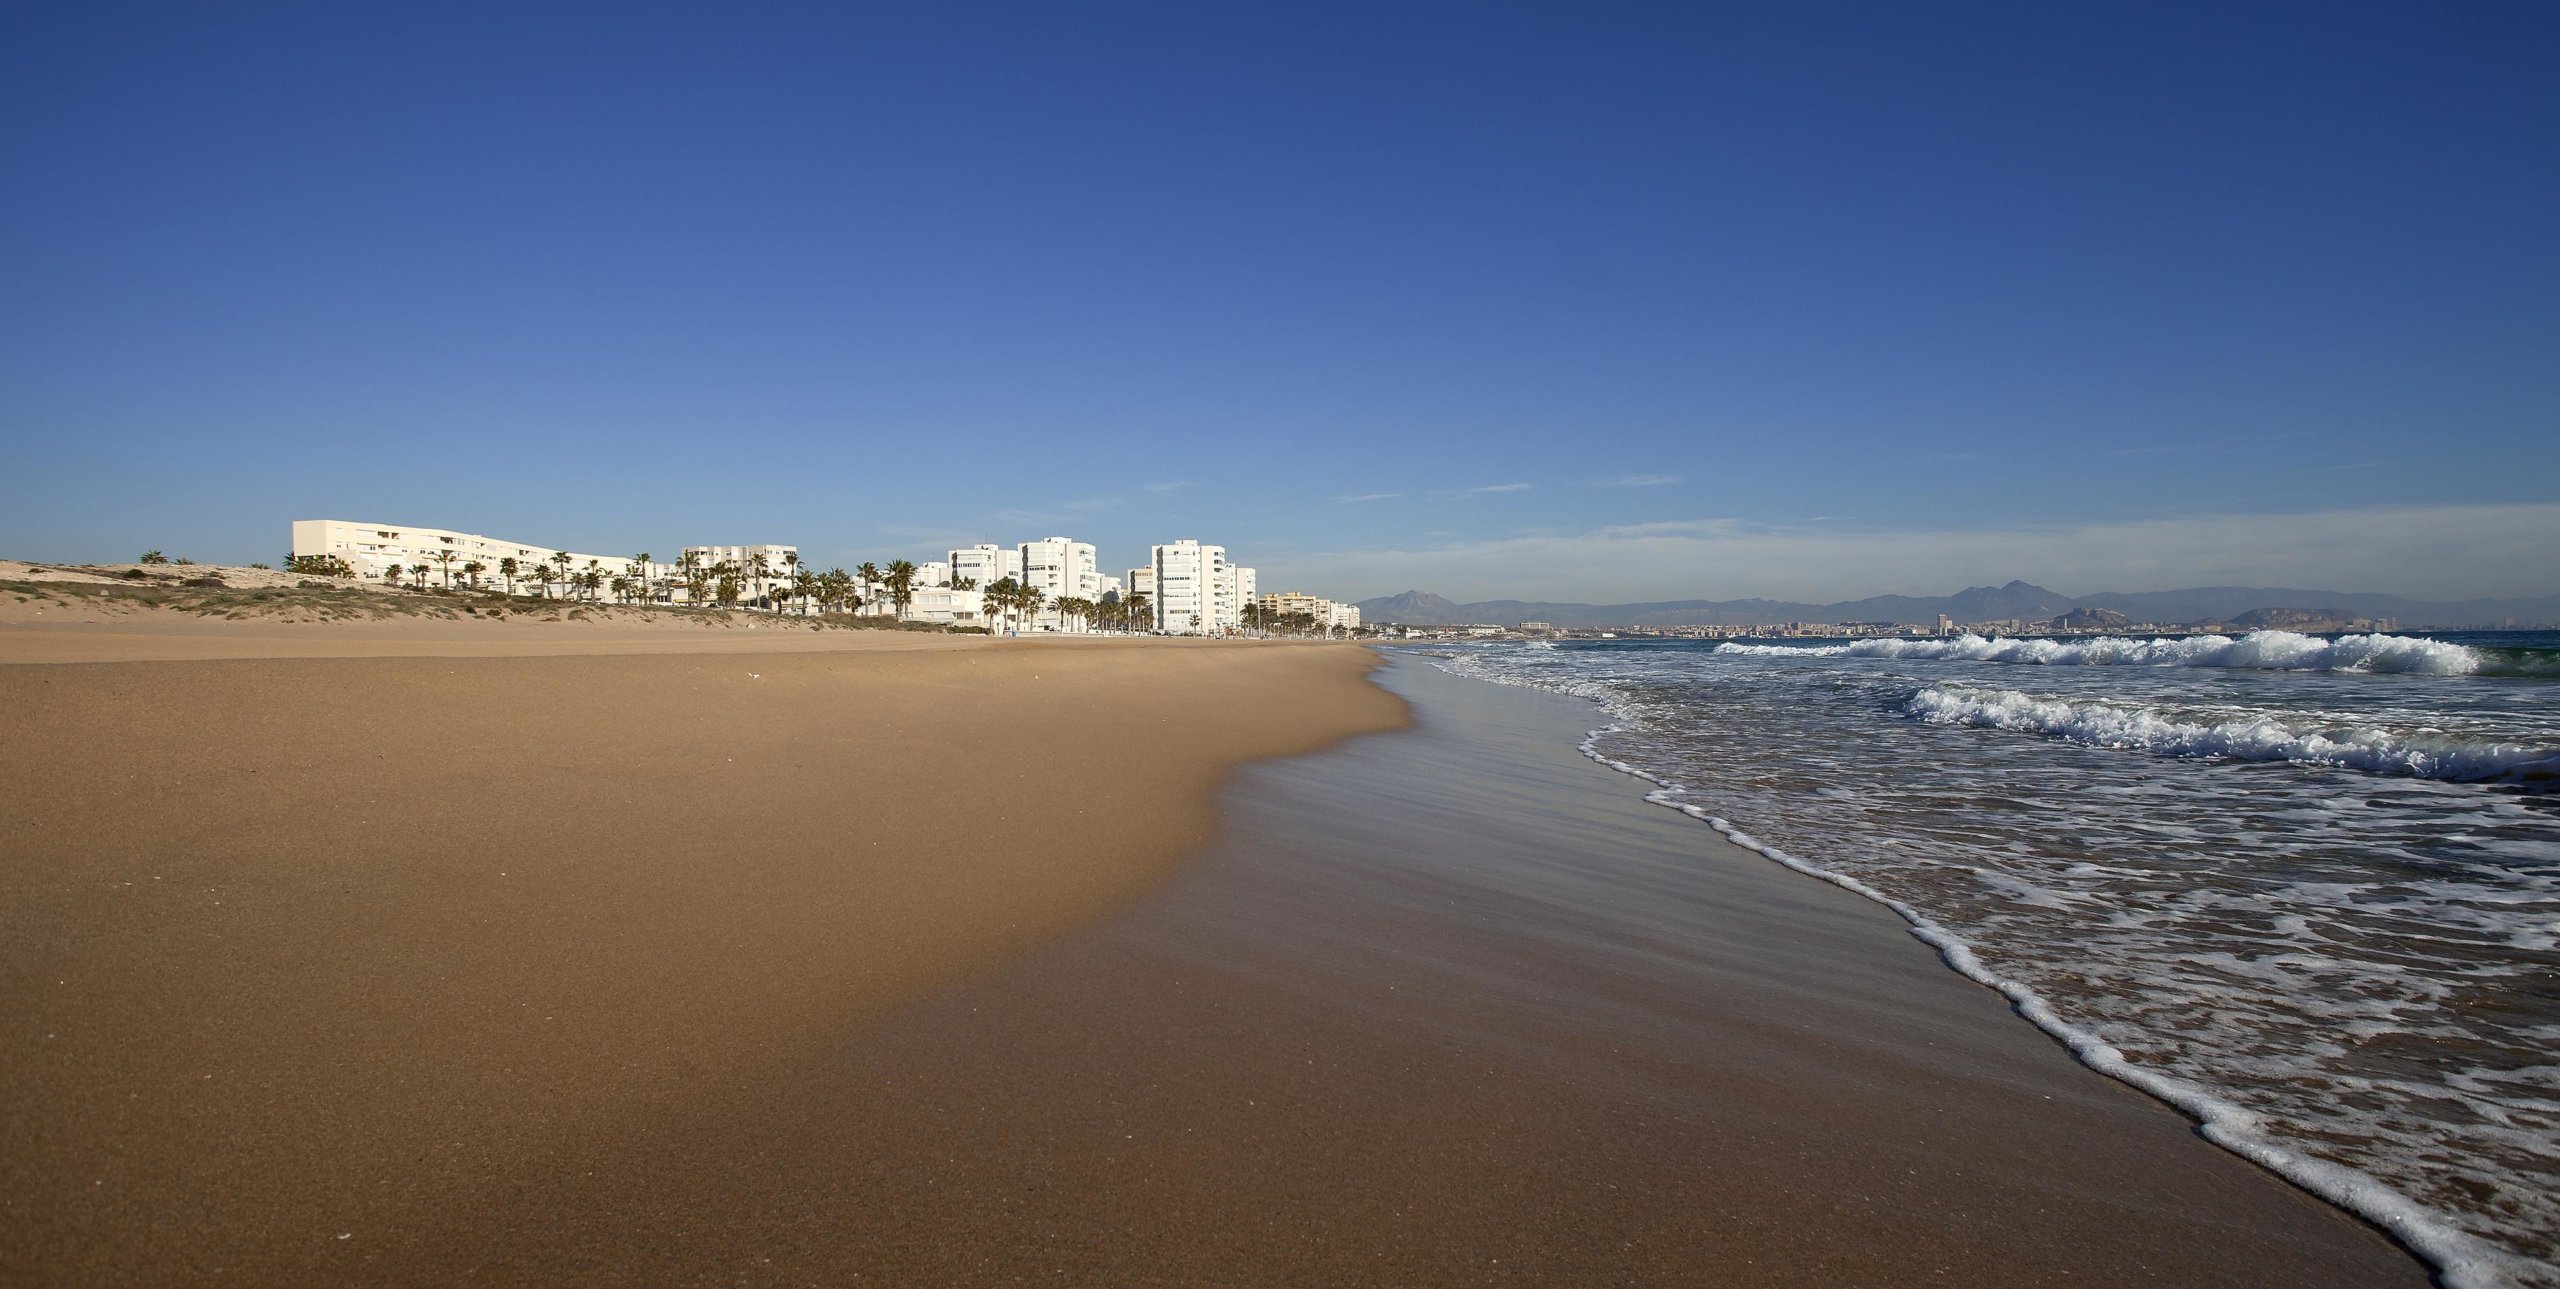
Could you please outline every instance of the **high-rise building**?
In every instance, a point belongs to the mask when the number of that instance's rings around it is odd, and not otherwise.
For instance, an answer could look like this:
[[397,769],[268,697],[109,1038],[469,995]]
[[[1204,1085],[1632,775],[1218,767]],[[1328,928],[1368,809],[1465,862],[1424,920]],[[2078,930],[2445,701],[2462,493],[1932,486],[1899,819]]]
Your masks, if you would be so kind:
[[1055,605],[1062,599],[1073,598],[1091,601],[1099,598],[1101,587],[1094,546],[1062,537],[1052,537],[1022,544],[1019,550],[1022,583],[1044,594],[1043,606],[1030,625],[1047,630],[1060,630],[1066,621]]
[[1257,573],[1253,567],[1229,565],[1219,579],[1217,609],[1219,627],[1232,628],[1241,625],[1245,606],[1253,602],[1257,589]]
[[1153,617],[1158,630],[1176,634],[1208,634],[1228,624],[1221,618],[1220,599],[1233,584],[1223,548],[1187,539],[1152,547]]
[[1017,549],[999,547],[990,543],[982,543],[963,549],[955,549],[949,553],[950,577],[955,581],[964,578],[971,579],[977,589],[983,590],[1005,577],[1019,579],[1023,571],[1021,552]]

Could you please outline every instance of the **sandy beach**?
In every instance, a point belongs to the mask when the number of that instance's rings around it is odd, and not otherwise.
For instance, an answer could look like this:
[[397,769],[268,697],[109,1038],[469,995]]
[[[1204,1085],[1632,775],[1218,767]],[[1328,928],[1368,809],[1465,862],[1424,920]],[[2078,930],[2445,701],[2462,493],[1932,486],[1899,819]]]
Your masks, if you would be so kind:
[[255,657],[5,666],[7,1109],[0,1117],[1,1266],[12,1283],[497,1283],[1660,1284],[1664,1283],[2422,1285],[2422,1269],[2372,1230],[2197,1139],[2179,1116],[2082,1068],[1862,901],[1737,850],[1573,753],[1579,704],[1456,678],[1349,647],[1031,641],[849,633],[788,653],[600,633],[578,654],[574,628],[467,623],[388,642],[349,626],[0,634],[17,657],[197,649],[447,650],[471,656]]
[[[1401,706],[1360,681],[1371,655],[1344,647],[1023,644],[862,632],[798,653],[646,652],[510,658],[527,640],[481,639],[482,656],[236,659],[0,666],[5,908],[6,1112],[0,1112],[0,1266],[13,1283],[432,1280],[475,1265],[500,1233],[564,1235],[609,1161],[646,1148],[706,1105],[757,1104],[881,1015],[1093,919],[1151,888],[1215,832],[1212,792],[1235,765],[1399,723]],[[577,1268],[518,1246],[505,1277],[550,1280]],[[696,1181],[755,1169],[751,1156],[715,1152],[678,1169]],[[350,628],[310,627],[298,644],[318,652],[365,644]]]

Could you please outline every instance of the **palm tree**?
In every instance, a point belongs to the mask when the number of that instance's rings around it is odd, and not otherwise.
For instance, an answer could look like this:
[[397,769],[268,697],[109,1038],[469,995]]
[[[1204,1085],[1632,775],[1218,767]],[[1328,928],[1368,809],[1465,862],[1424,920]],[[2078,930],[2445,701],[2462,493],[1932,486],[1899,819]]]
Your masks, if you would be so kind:
[[1018,585],[1011,577],[1002,577],[987,585],[981,595],[991,631],[1001,629],[1011,611],[1015,607]]
[[427,577],[431,569],[426,565],[422,563],[409,566],[413,581],[418,589],[425,590]]
[[630,579],[624,575],[617,574],[610,579],[610,588],[615,598],[618,603],[627,602],[631,584]]
[[1025,584],[1017,587],[1013,599],[1018,612],[1018,620],[1026,624],[1039,612],[1047,598],[1044,592],[1038,588]]
[[[558,566],[559,579],[564,585],[564,592],[574,588],[569,575],[573,557],[563,550],[550,557],[550,561]],[[546,579],[545,590],[545,598],[548,598],[549,579]]]
[[752,578],[756,597],[760,599],[765,596],[765,586],[770,570],[769,558],[760,551],[753,555],[747,569]]
[[480,575],[486,571],[486,565],[476,560],[467,562],[463,565],[463,571],[470,584],[477,590],[480,585]]
[[635,554],[632,558],[631,576],[637,581],[638,598],[645,602],[651,598],[648,573],[651,556],[649,552],[643,551]]
[[516,556],[503,557],[499,563],[499,569],[506,582],[507,594],[511,599],[515,593],[515,580],[520,570],[520,564]]
[[912,601],[916,566],[908,560],[899,559],[892,562],[887,569],[885,580],[898,617],[903,618]]
[[385,569],[382,574],[384,581],[395,588],[399,583],[402,570],[398,565],[392,565]]
[[882,580],[883,574],[878,565],[867,560],[853,571],[859,580],[859,594],[864,597],[869,597]]
[[1123,596],[1124,616],[1134,629],[1152,631],[1154,623],[1150,610],[1149,593],[1132,591]]
[[792,595],[805,606],[814,605],[821,580],[820,576],[801,564],[794,553],[785,560],[792,568]]
[[456,557],[454,552],[450,550],[438,550],[434,555],[435,559],[442,568],[445,588],[450,590],[452,583],[451,576],[452,564]]

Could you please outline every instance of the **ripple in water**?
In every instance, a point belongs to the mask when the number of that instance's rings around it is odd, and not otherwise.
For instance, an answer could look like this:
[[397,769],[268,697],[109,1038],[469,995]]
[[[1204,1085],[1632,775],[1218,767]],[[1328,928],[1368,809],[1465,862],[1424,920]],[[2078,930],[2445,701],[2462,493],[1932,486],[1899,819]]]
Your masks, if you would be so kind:
[[1826,646],[1608,642],[1463,648],[1435,661],[1459,673],[1600,699],[1612,717],[1586,750],[1657,785],[1652,798],[1709,819],[1774,856],[1893,904],[1962,971],[2001,988],[2090,1063],[2198,1115],[2212,1138],[2393,1229],[2457,1285],[2560,1285],[2560,791],[2560,637],[2308,637],[2270,631],[2239,639],[1858,641]]

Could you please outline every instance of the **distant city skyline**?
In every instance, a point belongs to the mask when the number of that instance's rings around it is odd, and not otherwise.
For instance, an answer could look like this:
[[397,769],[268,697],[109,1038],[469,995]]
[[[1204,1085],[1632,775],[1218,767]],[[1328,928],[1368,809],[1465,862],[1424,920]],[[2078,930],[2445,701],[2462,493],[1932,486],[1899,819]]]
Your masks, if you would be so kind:
[[286,515],[392,516],[588,550],[655,549],[675,541],[792,542],[823,567],[1070,535],[1118,569],[1183,536],[1224,543],[1273,590],[1611,602],[1755,596],[1821,601],[2024,579],[2080,593],[2244,582],[2453,599],[2560,592],[2560,210],[2559,9],[2496,4],[1600,10],[1413,8],[861,10],[530,5],[470,11],[20,5],[0,15],[0,157],[19,197],[0,209],[0,557],[103,562],[155,547],[209,561],[275,560]]

